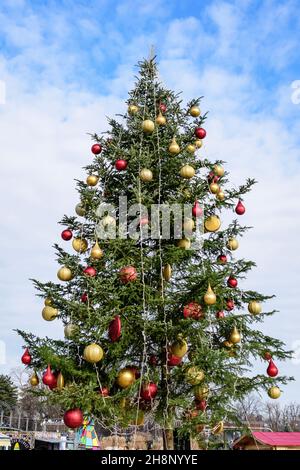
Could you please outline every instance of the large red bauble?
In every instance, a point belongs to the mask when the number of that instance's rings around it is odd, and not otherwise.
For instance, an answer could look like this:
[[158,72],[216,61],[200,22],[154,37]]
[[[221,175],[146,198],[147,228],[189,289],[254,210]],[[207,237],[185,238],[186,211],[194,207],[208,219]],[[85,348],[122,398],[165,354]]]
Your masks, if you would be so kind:
[[192,208],[192,215],[195,217],[200,217],[203,213],[203,211],[201,207],[199,202],[197,201],[196,200]]
[[207,406],[207,401],[205,400],[199,400],[201,401],[196,401],[196,409],[197,409],[204,412],[206,410]]
[[155,355],[151,355],[149,359],[149,361],[150,365],[155,366],[158,364],[158,359]]
[[267,370],[267,374],[271,377],[276,377],[278,374],[278,369],[272,359],[270,359],[269,364]]
[[42,377],[42,382],[46,385],[50,387],[56,385],[57,380],[55,375],[51,370],[51,366],[49,365],[48,364],[47,368]]
[[97,272],[95,268],[90,266],[86,268],[85,268],[83,272],[84,272],[84,274],[90,277],[95,277],[97,274]]
[[216,314],[216,318],[220,319],[225,317],[225,315],[224,311],[218,311]]
[[233,288],[237,287],[238,283],[237,279],[231,276],[230,276],[227,281],[227,286]]
[[100,144],[94,144],[93,146],[92,144],[91,150],[93,154],[97,155],[101,153],[102,149],[102,148]]
[[76,409],[71,409],[65,412],[64,417],[64,422],[67,427],[74,429],[80,427],[83,423],[83,415],[82,411],[78,408],[74,408]]
[[73,234],[72,234],[71,230],[67,229],[63,231],[62,230],[61,236],[63,240],[68,241],[72,238]]
[[121,319],[119,315],[116,315],[114,319],[110,322],[109,329],[109,337],[112,342],[114,342],[118,341],[121,336]]
[[168,354],[167,361],[167,365],[171,367],[176,366],[180,364],[182,360],[183,359],[173,354],[169,353]]
[[49,389],[54,390],[57,386],[57,374],[53,374],[54,376],[52,383],[48,385],[49,387]]
[[200,139],[204,139],[206,136],[206,132],[204,128],[198,127],[195,130],[195,136]]
[[109,391],[108,387],[103,386],[105,387],[100,388],[98,392],[102,397],[106,397],[109,396]]
[[32,359],[30,354],[28,348],[26,348],[21,358],[22,363],[26,365],[29,365],[31,363],[31,359]]
[[115,167],[118,171],[122,171],[126,169],[128,164],[128,162],[126,160],[122,159],[118,159],[115,163]]
[[165,113],[167,109],[167,108],[166,104],[162,103],[160,103],[159,106],[160,111],[163,113]]
[[242,215],[244,214],[246,210],[244,205],[243,205],[241,200],[240,199],[235,209],[235,211],[238,215]]
[[87,292],[84,292],[81,297],[81,302],[86,303],[88,300],[88,296]]
[[267,360],[271,360],[272,358],[272,356],[270,352],[268,351],[264,351],[263,356],[264,359]]
[[119,273],[121,282],[124,284],[134,281],[137,279],[137,272],[134,266],[126,266],[122,268],[121,268]]
[[183,312],[184,318],[188,318],[199,319],[204,316],[204,314],[201,305],[196,302],[191,302],[185,306],[184,307]]
[[234,301],[229,299],[226,302],[226,310],[229,311],[233,310],[234,308]]
[[224,254],[222,254],[217,257],[217,262],[221,264],[226,264],[227,262],[227,256]]
[[152,382],[143,385],[141,391],[141,398],[146,401],[150,401],[154,399],[155,398],[157,394],[158,388],[156,384]]

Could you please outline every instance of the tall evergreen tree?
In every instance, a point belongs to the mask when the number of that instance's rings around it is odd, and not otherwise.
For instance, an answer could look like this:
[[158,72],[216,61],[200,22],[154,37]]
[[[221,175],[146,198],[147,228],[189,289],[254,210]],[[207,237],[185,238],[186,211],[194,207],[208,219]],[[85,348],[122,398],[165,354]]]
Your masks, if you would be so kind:
[[[128,110],[121,120],[109,119],[109,132],[92,135],[94,159],[86,167],[87,181],[78,181],[79,203],[76,207],[76,216],[64,216],[62,238],[71,242],[77,254],[55,243],[58,264],[62,266],[58,272],[59,283],[33,281],[40,296],[45,299],[44,320],[60,320],[65,326],[65,340],[42,339],[19,330],[32,356],[30,367],[42,372],[49,365],[42,381],[53,390],[42,387],[37,393],[47,394],[67,411],[65,422],[74,428],[81,423],[81,412],[94,416],[107,426],[138,424],[146,417],[160,424],[165,431],[165,448],[172,448],[172,429],[176,426],[183,434],[198,435],[204,427],[214,434],[220,432],[224,421],[237,419],[234,402],[252,392],[263,388],[273,398],[279,398],[279,385],[287,382],[288,378],[278,374],[273,358],[284,359],[290,357],[282,342],[264,334],[254,327],[275,311],[262,311],[262,303],[271,298],[254,290],[244,290],[240,284],[256,263],[236,257],[238,245],[247,228],[234,219],[228,226],[221,222],[221,210],[235,211],[240,217],[245,211],[243,198],[256,182],[250,178],[237,189],[228,188],[228,173],[221,160],[211,161],[203,156],[202,144],[206,134],[203,126],[207,116],[200,111],[200,98],[191,101],[184,108],[179,95],[165,88],[158,79],[155,58],[139,63],[139,74],[134,89],[129,93]],[[191,209],[183,217],[184,234],[178,240],[175,234],[176,216],[171,217],[170,238],[162,233],[162,212],[175,205]],[[251,374],[251,362],[258,359],[270,361],[268,374]],[[194,245],[196,219],[198,231],[204,219],[204,233]],[[127,208],[119,207],[119,196],[127,199]],[[131,227],[136,227],[136,237],[128,237]],[[124,211],[133,226],[124,224]],[[146,232],[155,228],[160,230],[157,236]],[[117,208],[114,214],[104,203]]]
[[17,392],[17,388],[13,383],[10,377],[6,375],[0,375],[0,410],[6,412],[11,410],[15,408],[17,401],[18,396]]

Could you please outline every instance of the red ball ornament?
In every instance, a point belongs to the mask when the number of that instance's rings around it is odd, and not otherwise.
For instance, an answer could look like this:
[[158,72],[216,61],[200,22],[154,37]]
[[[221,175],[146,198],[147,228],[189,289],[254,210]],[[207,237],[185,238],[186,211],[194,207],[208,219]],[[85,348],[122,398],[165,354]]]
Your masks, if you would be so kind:
[[231,288],[236,288],[238,284],[238,283],[237,279],[231,276],[230,276],[227,281],[227,286]]
[[64,422],[67,427],[74,429],[79,427],[83,424],[83,420],[84,420],[82,411],[78,408],[74,408],[76,409],[71,409],[65,412],[64,417]]
[[110,340],[113,342],[114,342],[118,341],[121,336],[121,319],[119,315],[116,315],[114,319],[110,322],[109,328],[109,332],[108,332]]
[[272,359],[270,359],[269,364],[267,370],[267,372],[268,376],[272,377],[276,377],[278,374],[278,369]]
[[227,262],[227,256],[224,254],[222,254],[217,257],[217,262],[221,264],[226,264]]
[[141,398],[146,401],[150,401],[154,399],[156,397],[158,390],[158,388],[156,384],[152,382],[145,384],[143,384],[141,391]]
[[26,348],[21,358],[22,363],[25,365],[29,365],[31,362],[32,358],[29,352],[28,348]]
[[73,234],[72,234],[71,230],[67,229],[63,231],[62,230],[61,236],[63,240],[68,241],[72,238]]
[[183,359],[173,354],[169,353],[168,354],[167,361],[167,365],[171,367],[176,366],[180,364],[182,360]]
[[185,306],[184,307],[183,312],[184,318],[192,318],[197,320],[204,316],[204,314],[201,305],[196,302],[191,302]]
[[48,364],[47,368],[42,377],[42,382],[46,385],[50,387],[51,386],[56,385],[57,381],[55,374],[51,371],[51,366],[49,365]]
[[270,352],[269,351],[265,351],[263,354],[263,358],[266,360],[270,361],[272,358],[272,356]]
[[235,209],[235,212],[239,215],[243,215],[245,213],[246,209],[241,200],[240,199]]
[[207,401],[205,400],[199,400],[201,401],[196,401],[196,409],[204,412],[206,410],[207,406]]
[[194,217],[198,217],[202,216],[203,212],[202,208],[201,207],[199,202],[197,201],[196,200],[192,208],[192,214]]
[[151,355],[149,359],[149,361],[150,365],[155,366],[158,364],[158,359],[155,355]]
[[102,146],[99,144],[95,144],[93,145],[92,145],[91,149],[92,153],[96,155],[100,154],[102,150]]
[[86,275],[90,277],[95,277],[97,274],[97,272],[95,268],[90,266],[86,268],[85,268],[83,272]]
[[122,159],[118,159],[115,163],[115,168],[119,171],[121,171],[126,170],[128,163],[126,160]]
[[88,300],[88,296],[87,292],[84,292],[81,297],[81,302],[86,303]]
[[206,132],[204,128],[198,127],[195,130],[195,136],[200,139],[204,139],[206,136]]
[[229,311],[233,310],[235,306],[234,303],[234,301],[230,299],[229,299],[227,300],[226,301],[226,310]]
[[167,109],[167,108],[166,104],[162,103],[160,103],[159,106],[160,111],[163,113],[165,113]]
[[221,319],[225,317],[225,315],[224,311],[218,311],[216,314],[216,318],[219,319]]
[[54,390],[57,386],[57,374],[53,374],[54,376],[52,383],[48,385],[49,387],[49,389]]
[[121,282],[124,284],[134,281],[137,279],[137,272],[134,266],[126,266],[122,268],[121,268],[119,273]]
[[109,396],[109,391],[108,387],[103,386],[105,387],[100,388],[98,392],[102,397],[106,397]]

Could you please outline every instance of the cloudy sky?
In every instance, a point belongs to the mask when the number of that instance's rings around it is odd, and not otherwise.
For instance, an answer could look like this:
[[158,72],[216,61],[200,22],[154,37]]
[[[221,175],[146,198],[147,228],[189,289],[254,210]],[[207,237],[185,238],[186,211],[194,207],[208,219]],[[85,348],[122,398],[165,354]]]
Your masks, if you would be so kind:
[[[294,376],[298,380],[285,387],[282,402],[299,399],[300,356],[299,288],[300,282],[299,257],[299,186],[300,94],[296,80],[300,80],[299,34],[300,30],[299,1],[263,1],[247,0],[227,1],[163,0],[141,1],[83,0],[74,2],[70,0],[2,0],[0,7],[0,103],[1,207],[2,217],[0,271],[1,299],[0,310],[0,374],[20,365],[21,341],[12,330],[17,327],[42,335],[62,337],[62,325],[58,322],[46,323],[41,316],[42,305],[28,279],[56,280],[57,265],[54,259],[52,245],[59,240],[60,228],[57,223],[64,213],[73,214],[77,198],[73,179],[83,177],[82,167],[90,161],[90,142],[87,132],[100,132],[106,129],[105,117],[125,109],[124,100],[133,83],[134,65],[144,56],[148,56],[151,44],[155,46],[163,82],[170,88],[183,92],[184,100],[204,94],[203,110],[209,110],[205,153],[208,157],[225,159],[235,185],[249,177],[255,177],[259,183],[245,201],[247,211],[243,220],[254,228],[242,241],[239,255],[256,261],[258,265],[243,286],[278,296],[266,308],[277,308],[281,312],[266,321],[262,329],[270,335],[282,338],[289,348],[296,348],[295,360],[279,365],[281,373]],[[266,362],[256,366],[262,373],[266,367]]]

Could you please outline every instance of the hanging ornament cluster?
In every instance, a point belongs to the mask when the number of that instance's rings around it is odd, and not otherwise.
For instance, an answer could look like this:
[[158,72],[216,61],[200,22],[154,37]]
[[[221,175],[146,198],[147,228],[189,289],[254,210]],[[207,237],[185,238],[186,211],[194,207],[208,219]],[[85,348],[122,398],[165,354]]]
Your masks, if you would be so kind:
[[192,318],[196,320],[197,320],[204,317],[204,313],[201,305],[196,302],[191,302],[185,306],[183,310],[183,314],[184,318]]

